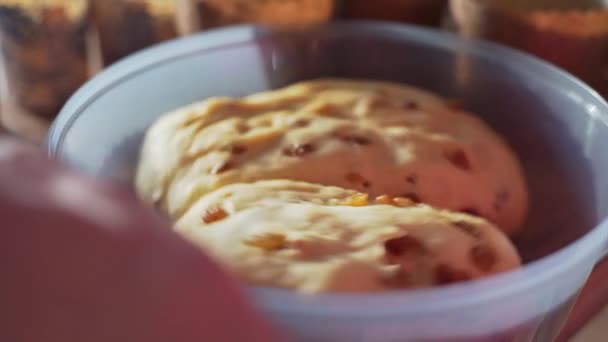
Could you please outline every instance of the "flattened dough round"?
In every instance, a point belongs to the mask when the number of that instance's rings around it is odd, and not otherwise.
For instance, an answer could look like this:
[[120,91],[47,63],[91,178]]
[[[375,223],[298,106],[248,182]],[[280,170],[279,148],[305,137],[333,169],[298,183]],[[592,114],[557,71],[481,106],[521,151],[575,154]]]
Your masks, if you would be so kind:
[[488,219],[509,234],[516,232],[522,225],[528,206],[526,186],[518,160],[502,139],[474,115],[452,108],[445,100],[422,90],[406,86],[383,82],[326,79],[300,83],[281,89],[240,98],[215,98],[177,110],[162,117],[151,127],[146,136],[136,177],[136,186],[143,199],[158,205],[175,218],[180,218],[192,204],[202,196],[229,184],[275,179],[287,179],[343,187],[376,195],[406,196],[439,208],[472,213]]
[[[198,200],[176,224],[176,229],[189,240],[208,251],[241,279],[250,284],[291,289],[303,292],[363,292],[430,287],[480,278],[519,267],[521,262],[516,250],[503,232],[484,219],[465,214],[435,209],[427,205],[413,204],[401,207],[370,199],[367,205],[354,201],[360,194],[339,188],[291,181],[261,181],[256,183],[228,185]],[[209,214],[220,210],[225,214],[213,220],[206,219]]]

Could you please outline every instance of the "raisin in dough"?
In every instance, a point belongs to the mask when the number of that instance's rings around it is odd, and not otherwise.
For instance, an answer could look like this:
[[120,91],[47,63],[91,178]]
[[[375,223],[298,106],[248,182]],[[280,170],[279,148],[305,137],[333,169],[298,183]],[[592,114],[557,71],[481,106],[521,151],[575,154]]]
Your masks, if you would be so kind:
[[439,210],[423,204],[386,204],[386,197],[365,200],[364,195],[338,188],[290,181],[261,181],[255,183],[229,185],[198,200],[176,224],[177,231],[195,244],[208,251],[243,281],[253,285],[283,288],[312,293],[327,292],[364,292],[431,287],[475,279],[518,268],[521,262],[516,250],[504,233],[484,219],[466,214]]
[[441,208],[477,214],[495,223],[510,235],[518,230],[526,214],[528,202],[525,182],[517,159],[500,137],[475,116],[453,108],[445,100],[416,88],[383,82],[336,80],[318,80],[297,84],[281,89],[237,99],[215,98],[177,110],[162,117],[147,131],[136,176],[136,186],[143,199],[158,205],[175,218],[179,218],[199,197],[228,184],[274,179],[288,179],[335,186],[363,191],[374,196],[384,194],[407,197]]

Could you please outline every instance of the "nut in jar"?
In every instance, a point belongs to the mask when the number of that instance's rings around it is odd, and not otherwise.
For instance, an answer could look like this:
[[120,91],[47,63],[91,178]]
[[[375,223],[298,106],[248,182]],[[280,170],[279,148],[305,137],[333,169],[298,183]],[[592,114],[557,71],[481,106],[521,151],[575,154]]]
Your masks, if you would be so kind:
[[349,19],[367,19],[393,21],[410,23],[435,27],[440,26],[448,1],[446,0],[377,0],[373,1],[365,0],[342,0],[342,16]]
[[88,6],[86,0],[0,0],[0,29],[1,67],[4,75],[1,89],[2,105],[2,113],[15,112],[51,119],[57,114],[64,103],[69,97],[88,77],[88,68],[86,50],[87,29],[86,20]]
[[335,6],[335,0],[190,0],[191,5],[197,13],[195,27],[202,29],[244,23],[253,23],[266,25],[295,26],[322,23],[331,19]]
[[174,0],[92,0],[92,5],[94,16],[94,21],[100,37],[102,53],[105,64],[110,64],[121,58],[148,46],[176,37],[178,33],[176,18],[178,1]]

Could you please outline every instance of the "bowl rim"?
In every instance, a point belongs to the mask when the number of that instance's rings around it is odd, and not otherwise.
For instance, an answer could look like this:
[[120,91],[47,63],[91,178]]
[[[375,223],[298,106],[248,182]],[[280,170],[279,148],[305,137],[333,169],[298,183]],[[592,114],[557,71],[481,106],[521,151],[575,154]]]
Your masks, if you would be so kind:
[[[585,264],[590,259],[597,261],[608,243],[608,218],[604,218],[601,222],[583,236],[557,251],[526,264],[522,268],[475,281],[434,288],[414,290],[405,290],[368,294],[318,294],[311,296],[288,290],[269,288],[250,288],[257,302],[267,310],[274,312],[321,317],[360,317],[362,311],[367,315],[416,315],[422,312],[431,313],[471,306],[515,295],[551,279],[569,269]],[[142,50],[112,65],[90,80],[71,97],[49,129],[45,144],[48,155],[54,159],[60,157],[62,144],[70,129],[92,103],[116,85],[167,62],[212,50],[237,46],[274,37],[279,32],[254,25],[241,25],[215,29],[165,42]],[[455,34],[411,25],[365,20],[346,20],[318,26],[312,29],[338,34],[352,34],[357,33],[387,38],[414,41],[448,51],[461,52],[535,74],[539,78],[567,82],[570,90],[581,96],[580,102],[592,102],[598,109],[593,113],[586,112],[608,127],[608,103],[593,89],[569,73],[534,56],[495,43],[459,37]]]

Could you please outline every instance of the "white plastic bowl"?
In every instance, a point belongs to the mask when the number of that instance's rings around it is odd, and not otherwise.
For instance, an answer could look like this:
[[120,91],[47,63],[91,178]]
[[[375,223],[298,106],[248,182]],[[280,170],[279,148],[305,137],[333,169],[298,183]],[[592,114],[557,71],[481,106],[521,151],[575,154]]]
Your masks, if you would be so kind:
[[479,281],[434,289],[367,295],[322,295],[311,297],[274,289],[252,289],[253,298],[260,307],[301,341],[550,341],[556,336],[579,290],[603,252],[608,239],[608,224],[604,221],[608,208],[608,105],[592,90],[569,75],[534,58],[496,45],[464,41],[452,35],[403,25],[358,22],[342,23],[300,32],[275,32],[248,26],[213,31],[163,44],[134,55],[99,75],[80,90],[65,107],[48,136],[49,154],[91,174],[129,183],[143,131],[163,112],[214,95],[242,95],[286,85],[297,81],[325,76],[394,80],[426,88],[448,97],[463,99],[466,107],[478,113],[507,138],[523,160],[531,189],[532,211],[524,234],[516,241],[527,263],[523,269]]

